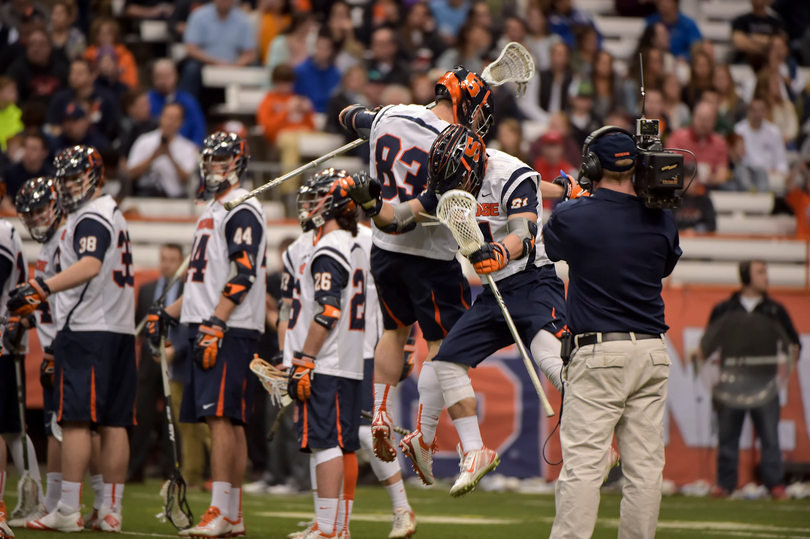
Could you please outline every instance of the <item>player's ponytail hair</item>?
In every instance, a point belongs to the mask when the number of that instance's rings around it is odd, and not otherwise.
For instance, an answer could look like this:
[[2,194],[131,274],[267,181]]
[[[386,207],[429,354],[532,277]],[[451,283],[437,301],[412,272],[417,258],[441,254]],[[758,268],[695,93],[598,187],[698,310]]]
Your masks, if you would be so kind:
[[356,236],[358,232],[358,224],[359,220],[357,207],[356,206],[349,211],[336,217],[335,219],[340,228],[350,232],[352,236]]

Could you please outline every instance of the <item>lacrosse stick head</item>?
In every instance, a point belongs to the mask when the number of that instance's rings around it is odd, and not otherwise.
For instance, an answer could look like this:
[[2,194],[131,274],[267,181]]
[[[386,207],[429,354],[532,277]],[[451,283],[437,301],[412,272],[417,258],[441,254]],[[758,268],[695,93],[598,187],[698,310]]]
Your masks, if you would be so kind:
[[461,190],[451,190],[441,196],[438,205],[436,215],[439,221],[449,228],[460,249],[462,255],[469,256],[477,251],[484,245],[485,241],[476,219],[478,204],[475,198],[471,194]]
[[453,111],[453,123],[460,124],[468,127],[484,138],[494,123],[494,97],[488,83],[476,74],[459,65],[441,77],[438,81],[435,88],[436,102],[444,100],[450,101]]
[[272,402],[280,406],[288,399],[287,389],[289,381],[289,375],[258,357],[255,357],[250,364],[250,369],[258,377],[266,391],[270,394]]
[[535,74],[535,66],[532,56],[524,46],[515,42],[511,42],[506,45],[497,59],[485,68],[481,76],[491,86],[500,86],[508,82],[515,82],[517,86],[517,96],[521,97],[525,93],[526,85]]
[[157,517],[166,519],[179,530],[185,530],[191,527],[193,523],[193,515],[187,501],[186,495],[187,487],[185,482],[179,470],[175,469],[171,479],[167,480],[162,486],[160,494],[164,501],[164,506],[163,513]]
[[428,161],[429,188],[439,196],[453,189],[460,189],[477,196],[480,190],[486,170],[487,156],[483,139],[473,131],[459,124],[451,124],[443,130],[433,143],[429,152]]
[[16,507],[11,513],[11,520],[23,519],[37,510],[39,503],[39,488],[36,482],[28,470],[25,470],[18,483],[18,501]]

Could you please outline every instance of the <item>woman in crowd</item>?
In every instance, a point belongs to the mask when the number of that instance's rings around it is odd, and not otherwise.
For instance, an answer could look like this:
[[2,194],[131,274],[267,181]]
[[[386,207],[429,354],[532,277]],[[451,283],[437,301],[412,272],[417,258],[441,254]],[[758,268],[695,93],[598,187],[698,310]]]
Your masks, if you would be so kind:
[[674,72],[665,76],[662,90],[664,99],[664,108],[670,123],[670,129],[674,131],[679,128],[686,126],[691,122],[691,113],[689,107],[681,100],[682,92],[682,88],[677,76]]
[[775,124],[779,129],[785,144],[789,145],[794,142],[798,134],[798,121],[794,104],[783,96],[782,80],[778,72],[770,68],[764,68],[758,75],[753,98],[763,99],[768,107],[768,120]]
[[330,36],[335,44],[337,53],[335,60],[335,64],[342,73],[351,66],[356,65],[361,61],[365,51],[363,45],[356,39],[354,27],[351,18],[351,10],[349,5],[343,0],[339,0],[331,5],[329,16],[326,22],[326,27]]
[[526,46],[532,55],[534,59],[537,71],[543,71],[550,68],[550,50],[552,45],[561,39],[558,35],[549,32],[547,19],[542,9],[538,3],[534,2],[527,7],[526,19],[528,34],[526,41]]
[[682,101],[692,110],[700,99],[702,92],[713,89],[713,81],[714,59],[705,52],[701,50],[696,50],[691,54],[690,75],[690,80],[683,90]]
[[[315,42],[317,35],[316,26],[311,13],[297,12],[292,15],[290,23],[280,35],[276,36],[270,44],[266,55],[265,64],[268,74],[272,74],[277,65],[288,65],[294,67],[305,61],[314,50]],[[268,75],[268,80],[272,79]]]
[[73,26],[77,16],[77,9],[75,0],[58,0],[53,6],[51,17],[51,38],[53,45],[54,51],[61,51],[69,61],[71,61],[82,56],[86,49],[86,41],[85,37],[79,29]]
[[259,11],[260,15],[259,24],[259,30],[257,44],[261,62],[265,62],[270,44],[285,28],[289,26],[291,20],[289,0],[262,0],[259,5]]
[[602,50],[596,54],[591,80],[594,90],[594,100],[593,113],[600,118],[605,118],[611,112],[615,110],[623,110],[626,105],[625,87],[621,78],[614,72],[613,57],[609,52]]
[[460,30],[456,46],[445,51],[438,59],[436,66],[440,71],[448,71],[453,69],[455,65],[462,65],[472,72],[480,73],[489,62],[489,54],[493,44],[492,34],[485,26],[472,22],[467,22]]
[[719,95],[718,120],[719,123],[728,124],[732,126],[743,119],[746,114],[746,105],[737,92],[731,74],[730,70],[727,64],[720,64],[715,69],[713,73],[713,89]]
[[99,50],[106,47],[112,47],[115,52],[121,72],[120,81],[132,88],[137,88],[139,83],[138,67],[135,58],[129,49],[120,42],[121,33],[119,24],[114,18],[100,17],[93,21],[91,28],[91,33],[93,44],[86,49],[84,56],[92,65],[96,65]]

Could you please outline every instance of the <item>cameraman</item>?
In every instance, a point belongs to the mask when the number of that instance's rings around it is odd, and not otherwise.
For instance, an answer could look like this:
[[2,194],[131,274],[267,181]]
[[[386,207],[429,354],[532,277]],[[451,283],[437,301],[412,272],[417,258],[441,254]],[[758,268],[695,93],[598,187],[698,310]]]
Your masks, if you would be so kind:
[[682,253],[675,221],[669,211],[648,209],[634,191],[633,182],[637,151],[635,141],[625,133],[611,132],[594,138],[588,149],[601,165],[601,175],[591,175],[595,190],[593,196],[562,203],[554,211],[542,233],[550,260],[564,260],[569,264],[568,327],[574,336],[574,351],[563,372],[564,390],[560,436],[564,463],[556,487],[556,513],[551,538],[590,538],[595,526],[603,478],[610,465],[609,449],[615,431],[623,460],[624,486],[618,537],[653,538],[659,510],[664,459],[664,413],[670,362],[665,343],[664,303],[661,295],[662,279],[670,274]]

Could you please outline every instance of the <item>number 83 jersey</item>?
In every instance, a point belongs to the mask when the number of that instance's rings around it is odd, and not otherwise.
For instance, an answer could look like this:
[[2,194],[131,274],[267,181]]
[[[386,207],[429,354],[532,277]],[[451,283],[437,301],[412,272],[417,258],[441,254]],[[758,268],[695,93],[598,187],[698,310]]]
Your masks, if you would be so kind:
[[51,300],[56,316],[57,328],[61,331],[65,326],[74,331],[101,331],[124,334],[134,334],[134,280],[132,254],[127,223],[113,198],[108,195],[104,195],[90,201],[75,212],[68,214],[65,227],[61,234],[54,264],[57,273],[71,266],[87,256],[92,256],[103,263],[99,274],[83,285],[55,294]]

